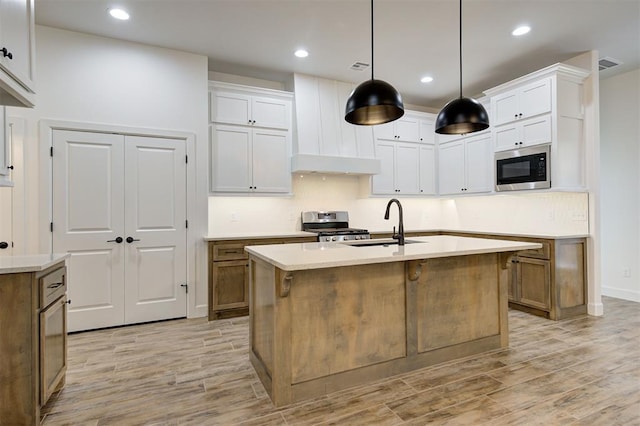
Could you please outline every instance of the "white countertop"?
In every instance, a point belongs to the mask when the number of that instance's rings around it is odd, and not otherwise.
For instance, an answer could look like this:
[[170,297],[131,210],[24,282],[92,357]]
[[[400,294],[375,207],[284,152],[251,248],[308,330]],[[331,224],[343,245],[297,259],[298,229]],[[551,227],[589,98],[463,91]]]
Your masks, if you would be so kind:
[[515,251],[540,248],[542,244],[489,239],[448,236],[410,237],[405,240],[420,242],[402,246],[392,245],[386,246],[355,247],[345,243],[302,243],[252,246],[244,247],[247,252],[285,271],[304,270],[413,260],[466,255],[498,252]]
[[36,272],[44,270],[70,257],[70,254],[67,253],[63,254],[46,254],[38,255],[16,256],[0,256],[0,274],[5,274],[31,272]]
[[256,239],[279,238],[306,237],[314,237],[318,234],[312,232],[298,231],[282,231],[280,232],[259,232],[227,233],[210,234],[204,238],[207,241],[239,240],[246,239]]
[[[461,230],[459,229],[423,229],[417,230],[411,229],[409,230],[405,229],[405,234],[409,233],[428,232],[460,233],[475,234],[498,235],[513,237],[540,238],[545,239],[561,239],[584,238],[589,237],[589,234],[578,234],[556,233],[518,233],[510,232],[488,231]],[[393,230],[387,229],[385,230],[369,230],[369,234],[390,234]]]

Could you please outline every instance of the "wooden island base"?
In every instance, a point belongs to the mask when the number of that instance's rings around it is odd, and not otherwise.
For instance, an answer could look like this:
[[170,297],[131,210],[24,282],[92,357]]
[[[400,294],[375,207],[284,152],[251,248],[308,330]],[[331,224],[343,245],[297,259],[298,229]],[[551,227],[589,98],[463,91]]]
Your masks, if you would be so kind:
[[458,358],[508,346],[507,303],[507,260],[512,252],[493,253],[307,270],[284,271],[251,254],[250,259],[250,360],[276,407]]

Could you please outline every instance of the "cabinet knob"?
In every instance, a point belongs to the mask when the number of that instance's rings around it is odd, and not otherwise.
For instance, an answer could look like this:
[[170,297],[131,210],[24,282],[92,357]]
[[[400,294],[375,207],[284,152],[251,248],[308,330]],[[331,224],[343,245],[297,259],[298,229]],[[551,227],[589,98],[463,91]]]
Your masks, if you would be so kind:
[[519,113],[518,116],[521,117],[524,115],[521,113]]
[[8,166],[7,165],[7,169],[12,170],[14,170],[14,166],[12,165]]
[[0,244],[0,249],[7,249],[9,246],[8,242],[4,241],[1,241]]
[[518,114],[516,114],[515,113],[514,118],[518,118]]
[[65,302],[70,305],[71,304],[71,300],[70,299]]
[[8,57],[10,60],[13,59],[13,56],[11,52],[10,53],[6,47],[4,47],[1,49],[0,50],[1,53],[2,51],[3,57]]

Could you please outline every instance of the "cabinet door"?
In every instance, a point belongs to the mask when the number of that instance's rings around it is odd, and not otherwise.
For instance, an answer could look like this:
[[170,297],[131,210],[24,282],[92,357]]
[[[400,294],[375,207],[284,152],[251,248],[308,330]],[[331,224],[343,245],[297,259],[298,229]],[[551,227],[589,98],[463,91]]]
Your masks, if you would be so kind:
[[520,90],[520,99],[519,101],[520,109],[519,113],[523,113],[521,118],[527,118],[552,111],[551,110],[551,80],[549,77],[525,86]]
[[285,131],[255,129],[252,133],[252,172],[253,190],[257,192],[282,193],[290,192],[291,186],[290,157],[289,154],[289,134]]
[[251,97],[247,95],[225,92],[214,91],[210,93],[210,118],[211,122],[243,125],[247,125],[251,124],[250,119]]
[[2,0],[0,3],[0,35],[2,38],[2,46],[11,54],[11,58],[5,55],[0,56],[0,67],[15,78],[20,84],[33,93],[33,58],[32,54],[33,0],[12,1]]
[[67,328],[66,297],[63,296],[55,301],[40,313],[40,390],[39,401],[41,406],[45,404],[53,392],[56,391],[64,377],[67,369]]
[[495,126],[514,121],[518,119],[519,109],[518,98],[519,100],[517,88],[515,89],[496,96],[492,98],[493,121],[492,125]]
[[410,114],[406,114],[401,118],[394,122],[395,126],[396,139],[401,141],[412,142],[419,142],[420,136],[420,118]]
[[551,117],[548,113],[547,115],[541,116],[526,120],[524,120],[520,123],[521,127],[521,141],[524,146],[528,146],[549,143],[552,141],[552,128]]
[[440,145],[438,153],[439,159],[438,173],[439,179],[439,194],[457,194],[463,192],[465,181],[465,152],[464,141],[455,141]]
[[436,170],[435,147],[434,145],[422,145],[419,147],[420,165],[419,175],[420,177],[420,193],[424,195],[431,195],[436,194]]
[[494,128],[493,132],[495,143],[495,151],[503,151],[507,150],[516,149],[519,145],[520,139],[520,133],[521,127],[519,123],[510,123],[512,124],[507,124]]
[[396,190],[401,194],[420,194],[420,180],[419,176],[420,170],[420,160],[419,145],[408,143],[396,143],[395,150],[395,182]]
[[523,257],[517,257],[517,280],[516,284],[517,290],[516,302],[544,310],[550,310],[550,261]]
[[234,126],[215,125],[210,128],[212,145],[210,162],[211,166],[212,190],[220,192],[249,192],[252,186],[251,165],[251,135],[252,129]]
[[290,122],[290,114],[291,102],[284,100],[265,97],[257,97],[255,96],[251,98],[251,106],[250,117],[253,126],[287,130],[291,127]]
[[381,165],[381,169],[380,173],[372,176],[372,192],[376,194],[395,194],[396,191],[394,179],[395,159],[395,144],[390,141],[378,141],[376,144],[376,158],[380,160]]
[[213,282],[212,293],[212,310],[217,311],[229,309],[248,307],[248,262],[245,260],[236,261],[214,262],[212,269],[212,278]]
[[419,142],[424,143],[435,144],[435,120],[431,119],[421,119],[419,122]]
[[491,152],[491,134],[488,133],[483,135],[469,138],[465,141],[466,163],[465,193],[478,192],[491,192],[493,185],[493,164]]
[[374,136],[377,139],[395,140],[397,135],[395,127],[395,122],[390,122],[382,124],[373,126]]

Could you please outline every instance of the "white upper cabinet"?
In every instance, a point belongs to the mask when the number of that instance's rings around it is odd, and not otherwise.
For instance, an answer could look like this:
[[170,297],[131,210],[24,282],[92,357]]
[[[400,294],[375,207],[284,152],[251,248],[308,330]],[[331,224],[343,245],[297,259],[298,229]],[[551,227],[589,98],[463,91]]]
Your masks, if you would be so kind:
[[288,193],[291,188],[291,180],[288,151],[289,143],[289,135],[286,131],[267,129],[253,129],[248,127],[219,124],[213,124],[211,128],[211,138],[212,142],[211,155],[212,171],[211,169],[212,187],[213,192],[260,193]]
[[291,126],[291,103],[290,96],[282,97],[281,92],[264,89],[246,88],[242,86],[216,82],[210,84],[210,108],[210,122],[243,125],[257,127],[281,129],[288,130]]
[[210,161],[211,191],[221,193],[271,193],[276,194],[289,193],[291,189],[291,125],[292,97],[291,93],[250,87],[218,82],[210,82],[210,117],[214,124],[210,126]]
[[585,189],[585,165],[586,159],[584,133],[584,81],[590,71],[562,64],[556,64],[485,91],[485,94],[491,98],[493,145],[496,152],[543,144],[550,144],[551,189],[580,190]]
[[519,120],[527,119],[540,114],[551,112],[551,78],[544,78],[540,80],[492,97],[491,101],[492,105],[491,109],[494,113],[492,125],[495,126]]
[[34,78],[35,51],[34,30],[34,0],[0,0],[0,104],[24,107],[33,107],[35,103]]
[[491,132],[484,133],[463,137],[459,139],[443,143],[438,146],[439,172],[439,195],[457,194],[491,192],[493,187],[493,159],[491,147]]
[[426,143],[434,143],[434,118],[432,114],[409,111],[405,111],[405,114],[400,118],[394,121],[380,125],[374,126],[374,136],[378,139],[393,140],[405,142]]
[[381,173],[372,176],[372,193],[383,195],[432,195],[436,193],[435,176],[436,165],[435,158],[435,146],[386,140],[381,138],[376,144],[376,156],[381,162]]

